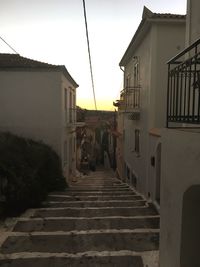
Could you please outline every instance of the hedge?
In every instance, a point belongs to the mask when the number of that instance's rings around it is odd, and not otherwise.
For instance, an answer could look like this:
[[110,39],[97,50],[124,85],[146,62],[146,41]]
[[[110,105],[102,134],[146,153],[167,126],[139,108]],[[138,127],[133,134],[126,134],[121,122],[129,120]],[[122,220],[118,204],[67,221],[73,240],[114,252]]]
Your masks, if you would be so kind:
[[0,186],[1,184],[0,194],[4,196],[4,210],[7,215],[16,215],[29,208],[39,207],[41,203],[47,196],[49,192],[56,190],[64,190],[67,185],[62,173],[61,161],[59,157],[51,147],[41,142],[37,142],[30,139],[26,139],[9,133],[0,133]]

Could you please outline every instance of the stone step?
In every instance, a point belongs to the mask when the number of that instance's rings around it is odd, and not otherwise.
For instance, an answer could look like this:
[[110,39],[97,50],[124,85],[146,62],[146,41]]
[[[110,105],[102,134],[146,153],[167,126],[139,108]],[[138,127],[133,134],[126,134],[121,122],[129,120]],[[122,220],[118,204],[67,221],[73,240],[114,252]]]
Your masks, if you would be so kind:
[[136,216],[141,215],[139,216],[157,215],[156,209],[147,207],[131,208],[133,207],[127,208],[118,208],[114,207],[116,208],[44,208],[35,210],[35,212],[32,216],[33,218],[36,217],[84,217],[88,218],[95,217],[116,216]]
[[127,191],[106,191],[108,192],[102,191],[89,191],[91,192],[85,191],[86,192],[76,191],[60,192],[53,192],[49,195],[54,195],[58,194],[62,196],[69,195],[69,196],[72,195],[77,196],[75,195],[80,196],[78,195],[83,196],[102,196],[100,195],[104,196],[104,195],[106,196],[113,195],[111,196],[116,195],[136,195],[136,193],[135,192],[130,190],[125,190]]
[[[116,184],[110,183],[97,183],[93,184],[95,183],[90,183],[84,182],[84,184],[81,184],[80,182],[79,186],[82,187],[83,186],[87,188],[88,186],[88,188],[91,187],[95,187],[93,186],[98,187],[107,187],[105,188],[110,187],[115,187],[116,188],[117,187]],[[121,185],[118,185],[118,187],[121,187]]]
[[131,249],[136,252],[143,251],[150,251],[158,249],[159,237],[159,233],[134,233],[130,232],[124,233],[97,233],[87,234],[89,233],[80,234],[68,233],[66,234],[62,232],[59,236],[56,231],[54,235],[50,235],[38,234],[39,235],[30,234],[18,236],[9,236],[0,248],[0,252],[4,254],[12,253],[27,252],[37,252],[60,253],[64,252],[71,253],[76,253],[90,251],[108,251],[129,250]]
[[70,186],[67,190],[66,188],[66,192],[68,190],[117,190],[121,189],[120,190],[128,189],[130,188],[126,185],[114,186],[93,186],[95,185],[91,186],[78,185],[74,186]]
[[103,196],[127,196],[138,195],[133,191],[119,191],[99,192],[101,191],[97,192],[72,192],[68,191],[70,192],[63,192],[57,193],[59,194],[53,193],[49,194],[49,196],[53,195],[66,196],[73,196],[77,197],[82,196],[89,196],[87,197],[92,196],[96,197]]
[[43,232],[60,231],[70,231],[75,230],[79,231],[83,230],[116,229],[120,230],[121,229],[141,229],[145,228],[152,229],[159,229],[159,218],[155,217],[150,217],[148,218],[117,218],[119,219],[113,218],[85,219],[76,218],[72,219],[58,219],[60,218],[54,219],[49,218],[41,219],[35,219],[19,220],[14,227],[13,231],[20,232],[40,232],[45,231]]
[[79,192],[77,191],[83,192],[87,191],[88,192],[92,191],[96,192],[101,191],[105,192],[114,191],[127,191],[132,190],[128,187],[121,187],[123,186],[117,187],[106,187],[98,186],[98,187],[81,186],[77,187],[73,186],[75,187],[71,187],[67,189],[65,189],[65,192],[70,191],[75,191]]
[[110,186],[119,186],[124,185],[120,182],[111,181],[107,180],[103,181],[97,181],[92,179],[90,180],[84,180],[83,182],[79,182],[78,185],[91,186],[105,186],[103,187]]
[[94,175],[88,175],[82,176],[79,180],[79,182],[82,182],[90,180],[91,181],[94,183],[97,181],[103,181],[101,182],[112,181],[118,183],[123,183],[123,182],[115,177],[112,176],[112,177],[108,175],[103,177],[100,173],[100,175],[98,175],[95,173],[96,174],[94,179]]
[[105,200],[103,201],[110,200],[133,200],[131,201],[138,200],[143,200],[141,196],[137,195],[131,195],[111,196],[113,195],[109,196],[68,196],[54,195],[50,195],[47,197],[47,201],[57,201],[61,202],[70,201],[94,201]]
[[93,207],[130,207],[141,206],[145,206],[146,202],[147,201],[141,200],[137,201],[137,200],[135,201],[94,201],[76,201],[56,202],[47,202],[42,205],[45,207],[67,207],[76,207],[80,208]]
[[107,192],[112,191],[110,192],[117,191],[130,191],[130,189],[127,185],[127,187],[118,187],[108,188],[100,187],[102,188],[94,187],[90,188],[80,187],[76,187],[78,188],[71,187],[65,190],[65,192],[71,191],[71,192],[75,191],[73,192],[100,192],[98,191],[103,192]]
[[82,177],[82,178],[79,182],[79,183],[90,182],[93,184],[100,182],[102,183],[111,182],[115,183],[116,184],[121,184],[123,183],[119,180],[115,178],[105,177],[103,180],[101,176],[93,178],[95,177],[91,176],[88,176],[86,177]]
[[143,267],[142,258],[139,256],[103,256],[99,257],[95,256],[93,257],[85,255],[86,256],[80,257],[65,257],[51,257],[51,256],[44,258],[39,258],[17,259],[9,260],[11,259],[1,260],[0,261],[0,266],[3,267],[38,267],[56,267],[54,266],[61,267],[79,267],[77,266],[86,267],[103,267],[101,266],[108,267],[131,267],[129,266],[138,267]]

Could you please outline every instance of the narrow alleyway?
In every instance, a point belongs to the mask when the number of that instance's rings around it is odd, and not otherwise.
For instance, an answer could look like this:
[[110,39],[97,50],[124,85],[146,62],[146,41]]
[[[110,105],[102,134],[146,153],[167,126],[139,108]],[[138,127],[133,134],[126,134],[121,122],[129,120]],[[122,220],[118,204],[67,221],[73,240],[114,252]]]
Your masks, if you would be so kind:
[[30,210],[18,219],[13,229],[3,243],[0,249],[0,267],[64,267],[68,266],[72,267],[77,266],[94,267],[105,266],[110,267],[114,266],[119,267],[156,267],[155,261],[158,254],[159,226],[159,217],[153,207],[147,205],[140,195],[133,191],[125,184],[116,179],[111,172],[97,171],[84,178],[77,184],[71,187],[65,192],[60,193],[56,192],[49,195],[48,200],[42,209]]

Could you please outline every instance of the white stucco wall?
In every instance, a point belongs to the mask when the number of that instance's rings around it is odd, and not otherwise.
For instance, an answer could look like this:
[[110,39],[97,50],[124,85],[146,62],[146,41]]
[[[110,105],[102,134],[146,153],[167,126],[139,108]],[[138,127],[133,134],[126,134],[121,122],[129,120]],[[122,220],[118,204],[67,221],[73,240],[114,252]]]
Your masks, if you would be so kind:
[[[68,118],[69,116],[69,91],[71,90],[74,96],[76,95],[76,90],[63,74],[61,72],[51,71],[30,71],[0,71],[0,131],[8,131],[21,136],[31,138],[35,140],[42,141],[52,147],[58,154],[61,158],[65,176],[69,176],[70,171],[75,175],[76,163],[76,151],[74,150],[75,144],[75,117],[73,123],[69,124],[66,119],[66,104],[68,111]],[[65,156],[64,153],[67,153],[67,161],[64,160]],[[67,91],[67,101],[66,99],[65,88]],[[74,109],[77,103],[73,103]],[[66,148],[65,152],[65,142],[67,142]]]
[[198,0],[187,0],[187,18],[186,37],[186,47],[190,45],[195,41],[200,38],[200,11],[199,13],[200,7],[200,1]]
[[[149,177],[149,166],[150,162],[149,153],[149,129],[157,127],[164,127],[166,122],[166,106],[167,84],[167,61],[182,49],[184,48],[185,32],[185,23],[180,20],[179,21],[173,22],[169,21],[152,23],[152,25],[149,29],[139,45],[133,52],[132,58],[126,66],[125,69],[125,77],[130,76],[130,86],[133,85],[134,56],[138,57],[139,61],[140,83],[141,87],[140,102],[140,118],[138,121],[128,120],[127,116],[125,115],[124,123],[125,135],[124,157],[125,161],[132,171],[138,178],[138,190],[146,196],[148,196],[148,192],[152,193],[152,195],[156,195],[149,180],[152,177]],[[134,133],[135,129],[140,129],[140,152],[139,156],[134,153]]]
[[[75,127],[76,119],[76,89],[66,78],[62,73],[61,80],[61,113],[62,121],[61,140],[62,162],[64,170],[64,173],[68,180],[69,181],[73,181],[76,177],[76,125]],[[72,112],[72,121],[70,121],[70,112]],[[72,97],[71,102],[70,99],[70,92]],[[65,148],[65,144],[66,142],[66,146]]]
[[155,55],[152,64],[152,74],[151,97],[152,101],[150,110],[152,111],[151,119],[149,122],[149,128],[154,127],[160,128],[165,127],[166,123],[167,86],[168,71],[168,67],[167,62],[175,55],[179,53],[185,48],[185,23],[181,22],[174,23],[172,22],[168,23],[162,22],[164,23],[155,24],[153,29],[152,52]]
[[190,186],[200,184],[200,177],[199,179],[200,171],[200,132],[194,130],[188,131],[169,129],[164,129],[162,135],[162,151],[161,188],[161,222],[160,255],[160,267],[180,267],[180,255],[181,233],[182,207],[183,194]]
[[[146,190],[147,166],[147,141],[148,133],[147,135],[148,119],[148,108],[149,98],[150,78],[151,56],[151,32],[148,32],[141,43],[134,52],[133,57],[137,55],[139,62],[140,84],[141,85],[140,98],[140,119],[137,121],[129,120],[127,114],[125,114],[124,119],[124,128],[125,132],[124,145],[124,159],[126,163],[129,167],[131,172],[137,177],[137,190],[146,195],[147,194]],[[134,60],[130,60],[125,69],[125,76],[131,76],[130,86],[133,86],[133,80]],[[135,134],[135,129],[140,129],[140,151],[139,155],[134,152]]]
[[123,145],[124,139],[123,135],[124,123],[124,117],[122,112],[120,111],[118,111],[117,114],[117,132],[120,134],[117,136],[116,143],[116,168],[117,176],[122,180],[124,180],[124,160]]
[[[152,128],[161,128],[165,127],[166,123],[166,114],[167,92],[167,84],[168,70],[167,61],[182,50],[184,49],[185,31],[185,23],[181,22],[172,23],[174,22],[168,23],[164,22],[160,23],[154,23],[151,36],[152,40],[151,53],[152,57],[151,72],[151,86],[150,93],[149,110],[148,131]],[[149,136],[148,143],[149,143],[148,160],[148,181],[147,190],[152,201],[155,201],[156,189],[156,167],[151,167],[151,156],[155,156],[156,148],[158,141],[154,136]]]
[[50,145],[55,149],[57,153],[61,156],[61,138],[60,134],[61,126],[61,113],[60,109],[61,103],[60,80],[60,73],[52,72],[21,71],[20,71],[1,71],[0,74],[0,131],[9,131],[19,135],[37,140],[41,140]]

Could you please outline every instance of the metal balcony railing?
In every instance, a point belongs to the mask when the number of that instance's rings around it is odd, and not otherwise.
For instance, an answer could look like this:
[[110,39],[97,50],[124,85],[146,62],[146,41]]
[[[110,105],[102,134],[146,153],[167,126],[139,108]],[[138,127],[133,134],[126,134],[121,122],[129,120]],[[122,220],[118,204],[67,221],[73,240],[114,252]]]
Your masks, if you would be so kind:
[[189,128],[200,127],[200,39],[194,43],[183,51],[173,58],[168,62],[168,79],[167,102],[167,121],[166,125],[168,128],[175,127],[185,127]]
[[121,109],[125,112],[139,112],[140,104],[140,87],[138,86],[136,87],[131,87],[125,88],[125,89],[121,91],[121,104],[122,102]]

